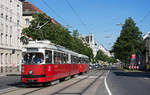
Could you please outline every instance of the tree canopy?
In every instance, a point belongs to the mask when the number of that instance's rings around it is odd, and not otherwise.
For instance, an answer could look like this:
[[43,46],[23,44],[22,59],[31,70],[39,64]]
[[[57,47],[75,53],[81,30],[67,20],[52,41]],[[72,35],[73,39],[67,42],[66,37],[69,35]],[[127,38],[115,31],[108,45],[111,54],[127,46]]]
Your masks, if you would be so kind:
[[116,63],[117,61],[114,57],[110,57],[103,52],[102,50],[98,50],[97,54],[95,58],[96,61],[102,61],[110,63]]
[[142,53],[144,49],[144,43],[142,37],[142,33],[136,25],[136,24],[132,18],[130,16],[129,18],[125,20],[125,24],[123,24],[122,29],[120,34],[120,38],[119,36],[113,46],[113,50],[115,57],[115,58],[119,59],[124,62],[127,63],[129,63],[130,58],[132,54],[134,54],[138,55],[142,54]]
[[25,35],[29,36],[29,37],[31,36],[33,40],[47,40],[51,41],[51,42],[65,47],[66,48],[76,52],[82,54],[89,56],[90,59],[94,58],[93,57],[93,53],[92,49],[87,46],[84,44],[83,43],[77,36],[78,36],[78,31],[76,30],[74,30],[74,36],[72,36],[70,35],[70,31],[66,28],[60,25],[52,23],[51,20],[52,19],[45,14],[35,14],[33,17],[35,18],[29,23],[31,23],[29,27],[23,29],[22,34]]

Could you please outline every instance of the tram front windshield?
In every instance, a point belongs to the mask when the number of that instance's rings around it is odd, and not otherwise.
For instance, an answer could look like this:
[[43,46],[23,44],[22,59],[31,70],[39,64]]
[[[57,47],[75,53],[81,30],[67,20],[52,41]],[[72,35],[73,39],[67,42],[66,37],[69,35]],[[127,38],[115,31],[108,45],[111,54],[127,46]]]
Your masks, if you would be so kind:
[[24,53],[23,56],[24,60],[24,64],[39,64],[43,63],[44,55],[41,53]]

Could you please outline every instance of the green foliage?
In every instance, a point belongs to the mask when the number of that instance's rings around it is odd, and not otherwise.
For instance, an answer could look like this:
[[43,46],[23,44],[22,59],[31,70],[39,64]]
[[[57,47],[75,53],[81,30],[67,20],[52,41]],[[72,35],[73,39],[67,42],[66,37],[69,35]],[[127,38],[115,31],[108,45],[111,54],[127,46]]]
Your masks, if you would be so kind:
[[79,36],[79,34],[78,30],[73,30],[73,32],[72,36],[76,38],[80,37]]
[[145,47],[144,48],[144,43],[142,37],[142,32],[140,32],[138,27],[137,27],[135,23],[131,17],[129,17],[129,18],[125,20],[125,24],[122,27],[121,33],[120,34],[120,38],[119,36],[113,47],[113,53],[114,51],[115,58],[119,59],[124,62],[127,63],[129,63],[130,58],[132,54],[134,54],[138,55],[142,54],[143,51]]
[[[89,56],[90,60],[93,58],[93,53],[92,49],[83,44],[81,40],[78,38],[78,34],[79,34],[77,30],[74,30],[74,32],[73,36],[70,35],[70,31],[66,28],[60,25],[54,24],[51,22],[51,17],[50,19],[47,15],[43,14],[35,14],[34,16],[34,20],[31,21],[31,25],[27,28],[24,28],[22,32],[23,36],[25,34],[32,37],[34,41],[35,40],[48,40],[52,42],[53,43],[66,47],[66,48],[79,53],[82,54]],[[43,24],[44,26],[39,28],[39,27],[36,26],[42,26]]]
[[96,57],[94,58],[97,60],[105,61],[106,63],[107,57],[102,50],[99,50],[97,53]]
[[96,58],[95,56],[96,61],[102,61],[110,63],[116,63],[117,61],[114,57],[110,57],[105,54],[102,50],[99,50],[97,53]]

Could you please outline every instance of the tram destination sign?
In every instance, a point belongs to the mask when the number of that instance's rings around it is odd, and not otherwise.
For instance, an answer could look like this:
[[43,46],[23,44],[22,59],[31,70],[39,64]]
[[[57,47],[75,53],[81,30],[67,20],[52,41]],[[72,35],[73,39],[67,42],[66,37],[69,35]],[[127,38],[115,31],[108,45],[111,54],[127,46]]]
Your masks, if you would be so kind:
[[38,48],[27,48],[27,51],[30,52],[37,52],[38,50]]

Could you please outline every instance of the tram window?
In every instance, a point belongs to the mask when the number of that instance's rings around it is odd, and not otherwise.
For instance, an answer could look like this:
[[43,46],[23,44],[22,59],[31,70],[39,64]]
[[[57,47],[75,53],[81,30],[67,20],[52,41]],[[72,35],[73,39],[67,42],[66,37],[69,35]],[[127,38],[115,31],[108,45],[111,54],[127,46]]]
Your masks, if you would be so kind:
[[45,63],[48,64],[52,64],[52,51],[50,51],[46,50],[45,53]]
[[58,52],[54,52],[54,64],[61,64],[61,54]]
[[71,64],[75,64],[75,60],[74,56],[71,55]]
[[77,57],[77,64],[81,63],[79,61],[79,57]]
[[78,59],[75,55],[74,59],[75,57],[75,64],[78,64]]
[[62,60],[62,64],[66,64],[67,62],[67,57],[68,59],[67,54],[62,53],[61,58]]
[[44,57],[42,53],[24,53],[23,56],[25,65],[26,64],[39,64],[43,63]]
[[83,63],[81,61],[81,56],[79,59],[79,64]]
[[66,63],[68,62],[68,54],[65,54],[64,57],[65,64]]
[[61,64],[64,64],[64,53],[59,54],[61,55],[60,59],[61,57]]

